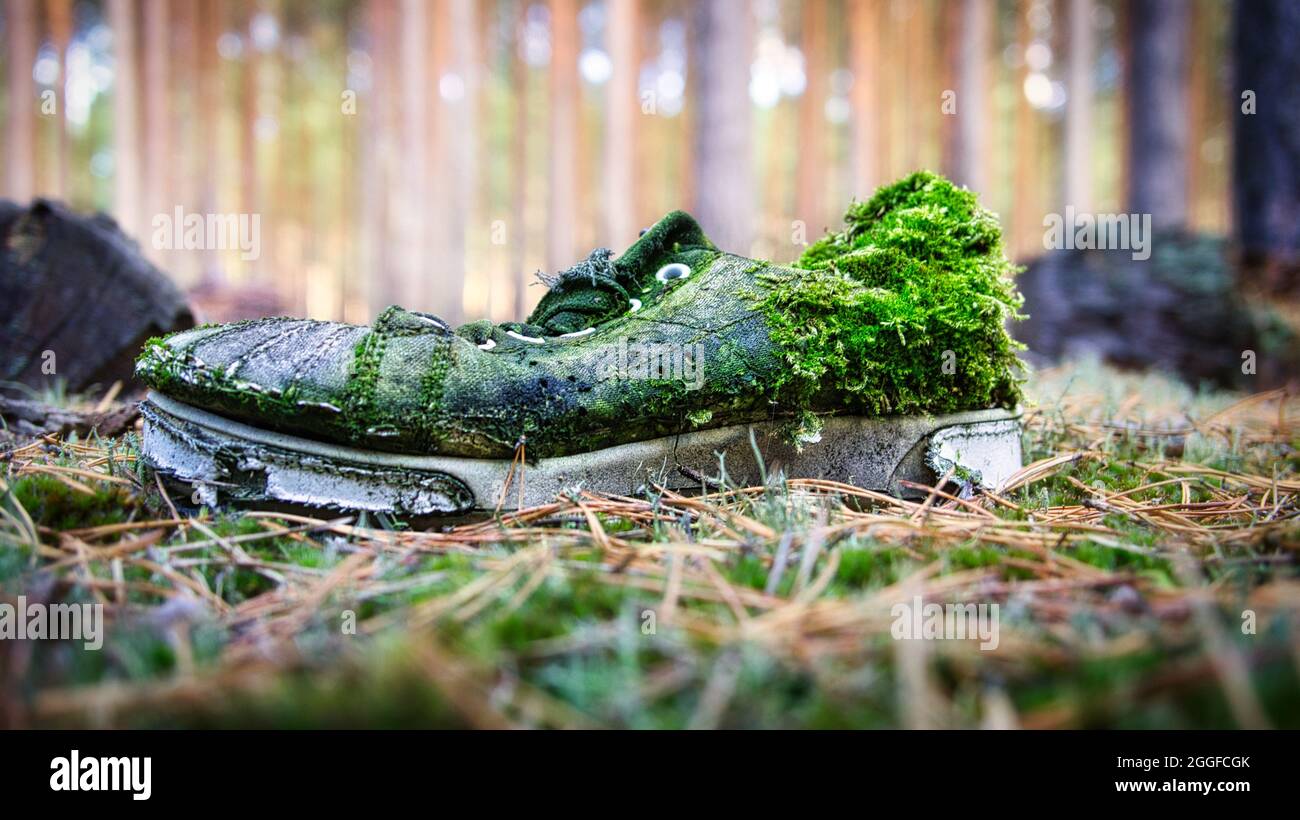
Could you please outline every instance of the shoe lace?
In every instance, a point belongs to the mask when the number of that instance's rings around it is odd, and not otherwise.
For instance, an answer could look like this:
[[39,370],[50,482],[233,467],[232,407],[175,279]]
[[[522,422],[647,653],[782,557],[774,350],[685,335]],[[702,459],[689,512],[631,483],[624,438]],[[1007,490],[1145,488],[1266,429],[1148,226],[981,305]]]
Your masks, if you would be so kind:
[[576,332],[599,323],[609,317],[625,311],[631,306],[632,298],[626,283],[629,277],[613,262],[613,250],[602,247],[593,250],[586,259],[557,274],[539,274],[538,279],[548,286],[548,291],[528,318],[525,327],[556,335]]

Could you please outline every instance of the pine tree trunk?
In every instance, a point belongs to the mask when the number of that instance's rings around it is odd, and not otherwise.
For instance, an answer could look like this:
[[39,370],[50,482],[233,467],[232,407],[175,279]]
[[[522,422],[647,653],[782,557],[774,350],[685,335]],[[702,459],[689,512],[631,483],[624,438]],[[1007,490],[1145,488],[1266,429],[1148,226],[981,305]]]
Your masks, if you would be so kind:
[[907,103],[904,107],[905,139],[903,146],[903,155],[907,174],[922,168],[922,149],[927,140],[928,115],[935,107],[935,100],[929,96],[926,81],[926,67],[932,59],[930,52],[933,45],[927,41],[925,28],[926,24],[927,6],[921,3],[903,3],[895,6],[904,15],[903,23],[904,53],[902,63],[904,67],[904,86]]
[[72,0],[48,0],[46,7],[51,37],[59,64],[59,81],[55,90],[57,133],[57,156],[55,166],[55,181],[51,189],[54,196],[66,200],[69,195],[69,146],[66,109],[67,53],[73,29]]
[[1231,113],[1234,126],[1233,199],[1237,242],[1246,279],[1273,292],[1300,292],[1300,5],[1293,0],[1238,0],[1234,9],[1233,60],[1235,73]]
[[881,183],[879,150],[880,134],[879,95],[875,87],[883,67],[879,63],[880,19],[878,0],[850,0],[849,15],[849,56],[852,75],[851,99],[853,146],[852,152],[854,187],[852,194],[855,198],[864,199]]
[[403,294],[402,302],[410,309],[427,309],[427,283],[423,281],[423,258],[425,254],[427,202],[421,201],[428,181],[428,96],[430,92],[425,58],[428,45],[427,0],[402,0],[400,7],[399,56],[401,69],[399,74],[401,107],[400,138],[402,163],[398,176],[401,192],[396,210],[397,255],[396,265]]
[[525,266],[528,235],[527,217],[528,179],[530,168],[528,157],[530,126],[529,96],[530,92],[530,70],[521,53],[520,42],[527,16],[527,4],[520,2],[516,18],[511,53],[511,75],[514,91],[514,124],[512,150],[513,177],[511,221],[507,228],[507,240],[510,246],[510,270],[514,279],[512,321],[523,321],[528,314],[529,301],[528,286],[531,277]]
[[[1014,88],[1015,104],[1013,142],[1012,203],[1011,227],[1009,244],[1014,259],[1038,252],[1041,247],[1034,239],[1040,228],[1035,191],[1036,176],[1033,164],[1037,149],[1037,119],[1023,91],[1029,72],[1028,65],[1023,62],[1016,75]],[[1028,18],[1031,3],[1027,0],[1019,0],[1016,5],[1017,22],[1016,33],[1016,47],[1024,52],[1032,36]]]
[[35,183],[34,128],[38,103],[32,73],[38,42],[35,6],[28,0],[7,0],[5,18],[8,91],[6,103],[6,156],[5,180],[7,196],[19,201],[26,201],[34,195]]
[[113,99],[114,194],[113,205],[115,218],[129,236],[140,237],[140,174],[138,105],[139,74],[137,68],[137,55],[135,27],[138,8],[135,0],[108,0],[108,14],[113,36],[114,72]]
[[368,0],[365,15],[369,33],[372,62],[370,95],[357,95],[358,113],[362,120],[361,138],[364,152],[361,158],[363,211],[366,257],[370,270],[368,299],[371,315],[376,315],[387,306],[401,302],[404,296],[398,267],[394,263],[393,235],[391,222],[394,182],[392,167],[394,155],[394,112],[397,95],[395,60],[397,50],[396,0]]
[[[218,182],[223,166],[218,137],[220,120],[219,107],[214,101],[222,99],[223,89],[219,60],[218,45],[225,23],[225,0],[206,0],[197,4],[196,26],[197,60],[199,98],[193,102],[199,130],[196,135],[198,165],[195,171],[199,181],[197,202],[190,205],[205,213],[217,213],[219,200]],[[226,279],[219,255],[213,248],[201,252],[201,281],[219,286]]]
[[151,219],[153,214],[170,211],[167,189],[171,156],[169,110],[170,104],[168,79],[170,75],[169,54],[169,0],[144,0],[144,58],[145,94],[144,117],[144,149],[147,159],[144,182],[144,204],[146,217]]
[[822,235],[829,226],[825,222],[825,134],[827,130],[825,107],[827,79],[826,28],[827,3],[814,0],[805,0],[802,6],[802,44],[806,79],[804,91],[799,103],[798,142],[796,169],[796,218],[804,222],[809,240]]
[[[960,24],[955,33],[948,27],[949,38],[957,39],[953,63],[956,70],[951,89],[955,92],[956,115],[946,119],[951,140],[945,164],[953,181],[977,192],[985,191],[986,179],[985,170],[989,100],[986,69],[991,40],[992,20],[995,7],[986,0],[963,0],[960,10]],[[954,10],[945,10],[946,15],[954,15]]]
[[1186,85],[1188,22],[1185,0],[1132,0],[1129,5],[1128,116],[1129,127],[1128,206],[1129,212],[1152,215],[1152,226],[1158,228],[1182,228],[1187,220],[1187,89]]
[[[238,120],[239,203],[240,212],[250,214],[256,213],[261,200],[258,177],[256,125],[258,116],[258,101],[260,93],[258,78],[263,60],[258,48],[251,41],[246,43],[240,68],[240,85],[237,116]],[[250,32],[258,11],[254,5],[242,10],[237,18],[245,32]]]
[[1092,24],[1093,0],[1068,0],[1067,25],[1068,36],[1067,73],[1067,102],[1065,132],[1065,191],[1064,202],[1080,212],[1089,212],[1092,205],[1091,178],[1092,81],[1094,40]]
[[[446,53],[449,83],[448,94],[434,93],[441,100],[438,130],[439,134],[441,174],[446,186],[442,191],[442,220],[446,228],[446,242],[441,262],[432,274],[439,284],[435,312],[454,326],[462,323],[466,270],[466,235],[475,205],[475,147],[477,136],[476,10],[474,0],[442,0],[442,12],[436,22],[446,30]],[[459,78],[459,97],[454,82],[453,77]]]
[[578,9],[575,0],[551,0],[552,52],[550,71],[551,98],[549,192],[548,196],[546,264],[549,272],[559,271],[575,263],[575,235],[574,214],[577,204],[575,182],[577,162],[576,149],[577,104],[578,84],[577,63],[579,40],[577,16]]
[[619,250],[636,239],[635,208],[636,199],[635,170],[637,121],[640,109],[637,91],[637,74],[639,63],[637,36],[638,0],[610,0],[607,40],[613,68],[606,92],[606,121],[603,191],[605,217],[604,244]]
[[752,170],[752,116],[748,88],[752,52],[753,26],[751,5],[743,0],[712,0],[694,4],[692,55],[697,57],[698,69],[695,73],[696,102],[693,133],[695,192],[695,213],[705,231],[724,250],[747,255],[752,240],[755,191]]

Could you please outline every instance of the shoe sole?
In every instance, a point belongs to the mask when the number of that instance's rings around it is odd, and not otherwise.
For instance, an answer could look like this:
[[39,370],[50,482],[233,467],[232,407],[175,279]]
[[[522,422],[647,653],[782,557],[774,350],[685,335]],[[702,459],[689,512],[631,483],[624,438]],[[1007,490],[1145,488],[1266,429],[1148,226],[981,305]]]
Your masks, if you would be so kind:
[[752,486],[772,476],[827,479],[900,495],[915,494],[909,483],[930,485],[952,469],[964,479],[995,490],[1021,467],[1020,417],[1017,411],[994,409],[935,416],[826,417],[820,439],[798,451],[780,438],[781,421],[712,429],[615,446],[582,454],[542,459],[521,468],[507,460],[393,454],[331,444],[252,427],[151,392],[142,404],[144,459],[157,471],[193,487],[195,502],[215,506],[222,500],[283,502],[298,505],[391,513],[404,516],[453,515],[480,509],[513,509],[544,504],[572,488],[632,496],[655,484],[681,492],[715,485],[722,471],[730,485]]

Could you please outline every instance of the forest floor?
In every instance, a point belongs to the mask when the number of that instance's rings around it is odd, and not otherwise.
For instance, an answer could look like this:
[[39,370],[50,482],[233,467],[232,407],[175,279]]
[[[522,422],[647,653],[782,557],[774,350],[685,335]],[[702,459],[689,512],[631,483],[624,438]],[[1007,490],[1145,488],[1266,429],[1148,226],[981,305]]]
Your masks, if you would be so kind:
[[[767,487],[731,488],[690,499],[666,491],[648,500],[577,493],[551,504],[440,532],[411,530],[377,518],[179,508],[138,460],[137,435],[39,440],[8,448],[0,474],[0,601],[103,603],[107,636],[98,652],[77,641],[0,641],[0,726],[770,727],[1300,727],[1300,399],[1277,391],[1249,396],[1193,391],[1158,375],[1128,375],[1084,362],[1040,372],[1029,383],[1024,470],[998,492],[959,498],[935,491],[916,503],[823,481],[773,477]],[[998,603],[996,649],[977,639],[898,640],[896,611],[920,597],[929,603]]]

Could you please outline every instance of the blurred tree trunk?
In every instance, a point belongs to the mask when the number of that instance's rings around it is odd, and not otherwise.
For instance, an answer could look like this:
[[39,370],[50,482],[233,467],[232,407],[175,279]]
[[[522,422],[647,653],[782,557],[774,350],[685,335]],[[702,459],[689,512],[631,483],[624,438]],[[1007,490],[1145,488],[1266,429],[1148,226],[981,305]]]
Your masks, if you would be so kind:
[[113,38],[114,73],[113,96],[114,216],[127,235],[142,241],[139,216],[140,208],[139,106],[138,102],[139,80],[135,29],[137,6],[135,0],[108,0],[108,15]]
[[1186,155],[1187,171],[1188,226],[1194,230],[1202,228],[1201,204],[1207,191],[1202,166],[1201,148],[1206,140],[1209,99],[1219,99],[1221,81],[1211,77],[1211,68],[1207,60],[1195,59],[1195,55],[1205,53],[1213,47],[1207,23],[1207,10],[1204,2],[1194,2],[1189,9],[1189,49],[1194,58],[1189,60],[1188,84],[1188,150]]
[[[237,115],[238,119],[239,207],[241,213],[252,214],[258,212],[261,200],[258,180],[257,145],[256,129],[258,114],[259,85],[258,76],[263,60],[259,49],[252,39],[251,34],[259,9],[255,3],[251,3],[237,18],[242,29],[244,42]],[[299,153],[298,158],[303,159],[303,155]]]
[[422,260],[427,227],[424,217],[428,206],[422,199],[429,177],[427,157],[428,136],[428,74],[425,60],[429,27],[426,0],[402,0],[399,9],[399,47],[400,71],[399,75],[401,108],[400,137],[402,165],[398,176],[401,192],[395,214],[397,229],[396,267],[404,296],[401,302],[410,309],[426,309],[425,284],[422,280]]
[[23,204],[33,196],[35,180],[34,130],[35,114],[38,105],[32,73],[38,44],[35,9],[30,0],[6,0],[5,19],[7,60],[6,149],[6,195]]
[[854,180],[853,197],[866,199],[881,182],[879,149],[880,123],[880,109],[877,81],[882,69],[880,62],[880,29],[879,0],[851,0],[848,14],[850,70],[852,74],[851,101],[853,146],[851,151]]
[[1065,128],[1065,189],[1064,204],[1070,205],[1080,212],[1090,212],[1092,205],[1091,178],[1092,88],[1092,76],[1095,39],[1093,34],[1092,17],[1093,0],[1068,0],[1067,21],[1068,55],[1066,86],[1068,95]]
[[692,55],[698,59],[695,74],[696,102],[694,113],[693,142],[695,186],[694,209],[705,231],[724,250],[747,255],[752,240],[754,205],[751,132],[752,116],[748,87],[753,43],[752,9],[745,0],[715,0],[693,4]]
[[1234,7],[1233,46],[1233,101],[1234,143],[1232,195],[1238,245],[1246,278],[1273,292],[1300,292],[1300,4],[1292,0],[1238,0]]
[[903,24],[904,50],[903,58],[905,98],[907,102],[904,107],[905,136],[903,151],[906,173],[921,169],[922,163],[922,150],[927,141],[928,115],[937,102],[929,96],[926,80],[926,68],[933,60],[932,51],[934,44],[927,41],[925,28],[927,8],[924,4],[905,2],[894,6],[897,12],[905,15]]
[[949,41],[954,41],[952,89],[955,93],[956,115],[945,119],[949,141],[945,151],[945,167],[952,180],[977,192],[984,192],[986,183],[984,164],[986,159],[987,127],[990,115],[986,68],[990,47],[994,6],[985,0],[963,0],[958,16],[956,11],[947,8],[944,13],[950,21],[959,20],[959,27],[945,26]]
[[809,242],[820,236],[826,231],[824,194],[825,170],[825,134],[827,130],[825,111],[827,80],[827,52],[826,20],[828,3],[815,0],[805,0],[802,5],[802,49],[804,57],[805,87],[799,103],[796,173],[796,218],[804,222]]
[[69,146],[66,111],[66,95],[68,64],[67,53],[73,29],[73,22],[71,0],[47,0],[46,9],[52,42],[59,65],[59,80],[54,89],[56,109],[55,113],[57,134],[57,155],[55,163],[55,178],[52,190],[54,197],[66,200],[69,196]]
[[458,326],[464,319],[465,263],[465,238],[477,204],[478,180],[476,154],[478,139],[477,103],[478,99],[478,17],[476,0],[451,0],[451,71],[460,79],[461,89],[459,98],[443,100],[442,134],[446,135],[445,145],[446,161],[451,161],[452,189],[456,198],[446,200],[448,230],[451,234],[448,251],[445,293],[447,320]]
[[507,240],[510,244],[510,270],[514,278],[512,321],[523,321],[528,313],[528,283],[531,277],[525,266],[528,233],[527,228],[527,206],[529,165],[528,158],[528,139],[532,124],[529,119],[530,70],[522,54],[522,39],[527,17],[528,2],[519,1],[514,26],[514,35],[511,39],[511,76],[515,103],[512,153],[513,169],[511,198],[512,208],[511,222],[507,227]]
[[151,220],[155,213],[169,212],[167,187],[171,158],[169,108],[169,66],[170,6],[169,0],[146,0],[143,8],[144,22],[144,50],[145,101],[144,108],[144,152],[147,159],[144,177],[144,204],[146,217]]
[[606,122],[603,191],[605,214],[604,243],[617,250],[636,240],[635,205],[636,201],[635,172],[637,121],[640,109],[637,87],[639,60],[637,38],[638,0],[609,0],[607,45],[612,61],[612,72],[606,91]]
[[897,116],[897,102],[902,83],[884,81],[899,63],[901,29],[898,18],[894,11],[894,0],[882,0],[876,15],[876,22],[881,33],[878,38],[877,67],[879,73],[873,85],[877,113],[879,120],[878,132],[879,136],[877,164],[879,184],[884,184],[895,178],[898,165],[896,158],[897,148],[900,143],[895,132],[902,124],[903,117]]
[[1188,20],[1185,0],[1131,0],[1128,6],[1129,34],[1127,72],[1128,98],[1128,210],[1134,213],[1151,214],[1153,227],[1176,228],[1185,226],[1187,215],[1187,66]]
[[[340,181],[335,199],[332,217],[337,227],[338,243],[338,268],[340,276],[340,320],[351,323],[363,323],[369,320],[369,281],[374,272],[367,271],[363,263],[361,229],[364,224],[364,216],[357,208],[363,197],[364,181],[356,171],[367,164],[359,155],[360,132],[358,110],[360,105],[348,60],[351,45],[347,39],[361,33],[364,50],[366,44],[368,3],[358,3],[342,13],[345,38],[339,45],[339,60],[336,69],[341,92],[333,101],[341,116],[339,149],[332,164]],[[343,104],[349,90],[355,106],[348,114]]]
[[[1038,251],[1042,246],[1033,240],[1041,225],[1036,210],[1034,158],[1037,150],[1037,121],[1024,92],[1025,82],[1030,69],[1022,58],[1013,87],[1015,102],[1013,145],[1012,213],[1010,245],[1013,257],[1018,258]],[[1032,37],[1029,19],[1030,0],[1019,0],[1016,5],[1017,23],[1015,44],[1022,56]]]
[[392,169],[397,78],[394,58],[398,51],[396,0],[368,0],[366,19],[370,31],[371,91],[367,101],[357,100],[363,120],[362,190],[364,227],[370,271],[371,285],[369,302],[372,313],[376,314],[387,306],[401,302],[404,297],[399,270],[394,262],[391,225],[393,195],[395,179]]
[[[223,85],[220,70],[218,44],[223,29],[225,13],[225,0],[200,0],[197,5],[196,21],[198,98],[194,102],[198,130],[197,137],[197,176],[199,180],[197,207],[203,213],[217,213],[219,200],[218,181],[223,166],[218,137],[220,120],[218,100],[222,99]],[[219,285],[225,278],[219,255],[213,248],[200,253],[202,260],[201,277],[203,281]]]
[[450,252],[451,229],[448,198],[453,194],[451,172],[447,159],[450,137],[444,121],[445,103],[442,97],[443,75],[447,71],[451,37],[450,7],[445,0],[420,0],[427,5],[423,46],[426,95],[423,102],[427,125],[425,178],[420,181],[419,204],[425,212],[420,217],[422,223],[420,256],[424,262],[424,269],[417,272],[419,297],[407,303],[408,308],[428,311],[440,316],[446,305],[440,294],[446,262],[442,257]]
[[456,326],[464,319],[465,261],[465,232],[473,212],[474,74],[474,5],[467,0],[438,0],[433,3],[433,34],[428,54],[429,110],[433,151],[429,168],[429,180],[422,195],[427,212],[424,273],[425,303],[431,311]]
[[[197,137],[198,121],[195,93],[183,93],[175,96],[169,109],[170,131],[175,137],[175,157],[169,168],[168,188],[172,197],[169,207],[181,206],[192,210],[198,200],[199,154],[193,148],[200,143]],[[174,56],[170,69],[175,88],[191,90],[199,87],[199,43],[201,13],[197,0],[171,0],[169,19],[172,40],[171,49]],[[196,282],[200,271],[193,254],[169,254],[167,269],[178,281],[190,286]]]
[[[301,221],[290,216],[299,213],[308,200],[303,167],[311,153],[301,104],[287,104],[277,112],[279,119],[279,138],[276,144],[277,183],[272,210],[278,219],[283,218],[283,230],[273,231],[274,252],[278,269],[274,284],[278,298],[284,300],[292,312],[302,315],[313,301],[314,293],[309,293],[308,276],[304,270],[304,227]],[[292,70],[292,63],[285,50],[278,50],[275,57],[277,63],[278,93],[285,100],[297,100],[307,81],[299,72]],[[293,38],[299,28],[299,15],[304,7],[296,5],[287,9],[282,21],[285,39]],[[238,185],[234,194],[238,198]]]
[[576,263],[574,244],[574,216],[577,200],[574,182],[577,162],[576,151],[576,132],[578,81],[577,64],[579,41],[576,0],[550,0],[552,35],[552,50],[550,72],[550,153],[546,261],[547,271],[556,272]]

